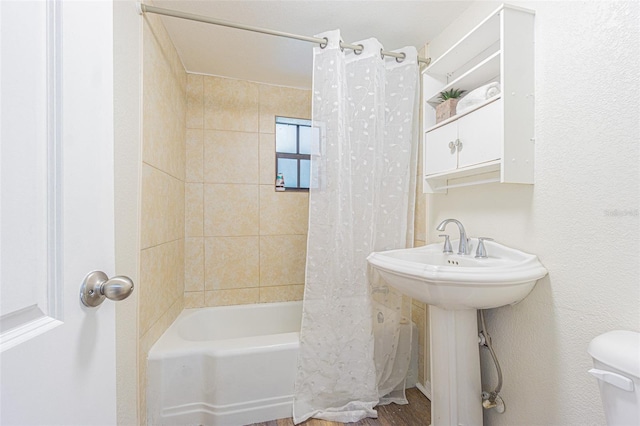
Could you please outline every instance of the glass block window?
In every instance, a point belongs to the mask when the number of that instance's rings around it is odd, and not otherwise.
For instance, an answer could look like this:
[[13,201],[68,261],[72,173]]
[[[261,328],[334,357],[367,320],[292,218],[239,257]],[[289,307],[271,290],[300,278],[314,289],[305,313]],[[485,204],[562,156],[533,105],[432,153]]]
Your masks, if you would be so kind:
[[284,178],[285,186],[286,190],[308,190],[310,182],[311,127],[311,121],[306,119],[299,119],[283,117],[276,117],[276,173],[282,173]]

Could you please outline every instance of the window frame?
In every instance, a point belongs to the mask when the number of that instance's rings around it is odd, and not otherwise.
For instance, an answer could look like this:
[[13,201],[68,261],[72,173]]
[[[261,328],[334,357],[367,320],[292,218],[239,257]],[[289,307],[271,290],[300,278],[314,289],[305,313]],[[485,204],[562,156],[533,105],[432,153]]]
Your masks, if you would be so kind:
[[[275,163],[276,177],[278,173],[278,161],[280,158],[287,159],[293,159],[297,161],[297,165],[296,169],[297,173],[297,187],[293,187],[287,186],[287,179],[285,175],[285,191],[300,192],[308,192],[310,188],[300,187],[300,182],[301,160],[306,160],[311,161],[311,154],[300,154],[300,127],[308,127],[311,132],[312,124],[310,119],[280,116],[275,116],[275,123],[276,127],[275,138]],[[277,124],[282,124],[296,126],[296,153],[291,153],[279,152],[277,149]],[[280,122],[278,120],[280,119],[289,120],[303,120],[309,123],[307,126],[307,124]],[[311,178],[309,184],[311,186]]]

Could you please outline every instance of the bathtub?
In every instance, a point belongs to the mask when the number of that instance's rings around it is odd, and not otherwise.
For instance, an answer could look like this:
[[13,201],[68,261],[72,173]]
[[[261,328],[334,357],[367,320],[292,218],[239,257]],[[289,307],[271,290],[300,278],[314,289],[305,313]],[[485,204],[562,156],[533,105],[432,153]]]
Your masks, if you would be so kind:
[[148,423],[154,425],[225,425],[236,426],[291,416],[293,392],[299,343],[302,302],[277,303],[216,307],[184,310],[151,349],[148,356],[147,385]]
[[[237,426],[291,417],[302,308],[302,301],[277,303],[244,305],[184,310],[149,351],[147,363],[147,403],[148,425],[184,425]],[[411,350],[415,356],[408,377],[417,377],[417,337]],[[417,328],[413,325],[414,337]]]

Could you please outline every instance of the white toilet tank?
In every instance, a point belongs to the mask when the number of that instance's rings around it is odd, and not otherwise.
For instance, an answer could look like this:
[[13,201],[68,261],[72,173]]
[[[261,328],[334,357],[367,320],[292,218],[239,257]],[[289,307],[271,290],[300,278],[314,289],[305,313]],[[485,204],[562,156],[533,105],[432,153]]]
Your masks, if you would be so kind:
[[595,367],[588,372],[597,378],[608,426],[640,426],[640,333],[631,331],[615,330],[603,334],[593,339],[588,346],[588,352],[593,358]]

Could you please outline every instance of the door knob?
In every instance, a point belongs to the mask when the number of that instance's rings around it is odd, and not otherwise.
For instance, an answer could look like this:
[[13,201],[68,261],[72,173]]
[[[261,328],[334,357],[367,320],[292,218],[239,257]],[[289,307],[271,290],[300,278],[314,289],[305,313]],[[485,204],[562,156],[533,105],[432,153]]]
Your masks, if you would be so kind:
[[128,297],[133,291],[134,285],[131,279],[126,276],[115,276],[109,279],[105,273],[101,271],[93,271],[88,274],[83,281],[80,293],[80,297],[83,304],[88,307],[97,307],[103,302],[105,298],[116,301],[122,300]]

